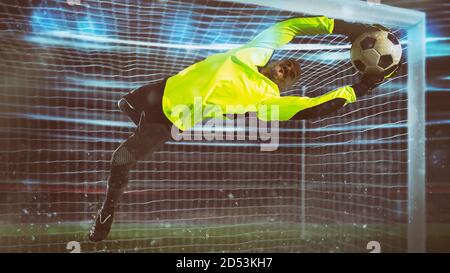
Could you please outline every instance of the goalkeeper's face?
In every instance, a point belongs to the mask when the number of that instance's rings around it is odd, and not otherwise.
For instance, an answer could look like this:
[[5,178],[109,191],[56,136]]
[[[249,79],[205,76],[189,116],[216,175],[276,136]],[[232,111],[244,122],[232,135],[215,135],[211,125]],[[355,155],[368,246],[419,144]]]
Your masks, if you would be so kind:
[[293,59],[286,59],[288,60],[273,61],[268,63],[261,71],[261,72],[275,82],[282,91],[289,88],[296,82],[300,79],[301,75],[301,69],[300,65],[298,61]]

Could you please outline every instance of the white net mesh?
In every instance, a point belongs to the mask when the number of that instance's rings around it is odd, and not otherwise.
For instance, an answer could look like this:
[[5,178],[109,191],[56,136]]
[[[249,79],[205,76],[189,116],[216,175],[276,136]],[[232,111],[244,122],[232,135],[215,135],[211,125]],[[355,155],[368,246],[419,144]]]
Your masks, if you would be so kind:
[[[306,122],[292,121],[281,124],[280,148],[272,152],[261,152],[256,141],[213,142],[195,141],[178,143],[170,142],[131,172],[130,185],[119,205],[111,236],[101,244],[91,244],[85,238],[93,215],[103,199],[112,151],[133,131],[133,125],[116,109],[116,101],[131,89],[169,76],[206,57],[244,43],[274,23],[290,17],[303,15],[268,8],[215,1],[197,1],[193,3],[181,1],[81,1],[81,5],[69,5],[64,1],[17,1],[0,3],[1,25],[0,70],[1,84],[0,119],[2,144],[0,148],[2,180],[0,186],[0,251],[64,251],[68,241],[81,241],[83,251],[251,251],[279,251],[288,252],[311,251],[366,251],[367,241],[380,241],[384,251],[405,251],[407,145],[406,141],[406,96],[404,71],[368,96],[330,116]],[[349,61],[349,41],[341,35],[297,37],[290,45],[276,52],[273,59],[296,58],[302,62],[303,78],[294,88],[281,94],[315,96],[355,81],[359,77]]]

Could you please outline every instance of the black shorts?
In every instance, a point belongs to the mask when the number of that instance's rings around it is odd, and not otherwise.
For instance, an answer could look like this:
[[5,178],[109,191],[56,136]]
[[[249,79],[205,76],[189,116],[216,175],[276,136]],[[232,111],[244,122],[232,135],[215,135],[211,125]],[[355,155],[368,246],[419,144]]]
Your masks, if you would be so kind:
[[142,86],[130,92],[123,97],[138,113],[140,120],[135,131],[122,145],[134,156],[136,160],[140,160],[152,153],[157,149],[165,142],[171,139],[171,128],[172,124],[165,116],[162,109],[162,101],[166,80],[165,78],[164,80],[159,82]]
[[171,126],[172,124],[166,117],[163,112],[162,105],[162,100],[167,79],[166,77],[164,80],[154,83],[145,85],[133,90],[127,94],[123,98],[140,114],[145,111],[146,118],[149,122],[154,123],[159,123]]

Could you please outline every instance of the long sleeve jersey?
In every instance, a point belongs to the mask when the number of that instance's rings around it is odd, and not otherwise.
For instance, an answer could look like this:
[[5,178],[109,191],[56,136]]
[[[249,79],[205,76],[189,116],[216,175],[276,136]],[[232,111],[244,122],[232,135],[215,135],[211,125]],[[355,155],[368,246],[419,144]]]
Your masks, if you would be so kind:
[[329,34],[333,33],[334,25],[334,20],[325,16],[307,18],[294,18],[277,23],[265,30],[248,43],[244,45],[226,52],[212,55],[201,61],[190,66],[168,79],[164,91],[162,103],[164,113],[169,120],[180,129],[184,131],[207,118],[223,118],[223,114],[242,114],[248,112],[257,112],[258,119],[267,120],[278,120],[282,121],[291,119],[296,113],[337,98],[345,99],[346,103],[356,102],[356,96],[354,90],[351,86],[344,86],[321,96],[312,98],[299,96],[281,96],[278,86],[271,80],[258,71],[258,67],[263,67],[268,63],[274,51],[290,42],[296,35],[308,35]]

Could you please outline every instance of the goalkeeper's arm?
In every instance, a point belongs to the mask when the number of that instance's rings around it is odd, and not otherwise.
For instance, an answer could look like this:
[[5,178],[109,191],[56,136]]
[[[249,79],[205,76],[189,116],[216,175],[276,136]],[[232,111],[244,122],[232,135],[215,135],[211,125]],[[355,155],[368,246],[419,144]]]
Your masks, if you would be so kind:
[[[374,88],[380,84],[381,84],[384,79],[383,75],[375,76],[364,75],[359,82],[351,86],[345,86],[329,92],[323,95],[316,97],[295,96],[275,97],[270,98],[262,102],[259,106],[267,106],[265,107],[259,107],[258,113],[258,117],[263,120],[281,120],[279,121],[294,120],[309,119],[321,117],[328,115],[340,109],[348,103],[352,103],[368,93]],[[277,113],[273,113],[273,111],[277,111]]]
[[333,34],[339,34],[347,36],[352,42],[360,35],[363,33],[368,32],[384,30],[385,31],[391,31],[387,28],[383,26],[378,24],[370,25],[358,23],[350,23],[342,20],[334,19],[334,23]]
[[389,31],[389,29],[377,24],[373,25],[369,25],[357,23],[351,23],[336,19],[329,18],[325,16],[316,16],[314,17],[298,17],[285,20],[277,23],[262,32],[246,45],[243,47],[254,47],[265,48],[275,50],[290,42],[295,37],[299,35],[306,35],[339,34],[348,36],[351,41],[354,41],[361,33],[382,30]]
[[[291,118],[293,120],[309,119],[322,117],[330,114],[337,111],[344,106],[347,102],[347,100],[343,98],[333,98],[321,104],[300,111]],[[354,92],[356,98],[358,99],[370,92],[374,88],[383,82],[383,76],[363,76],[359,82],[351,86]]]

